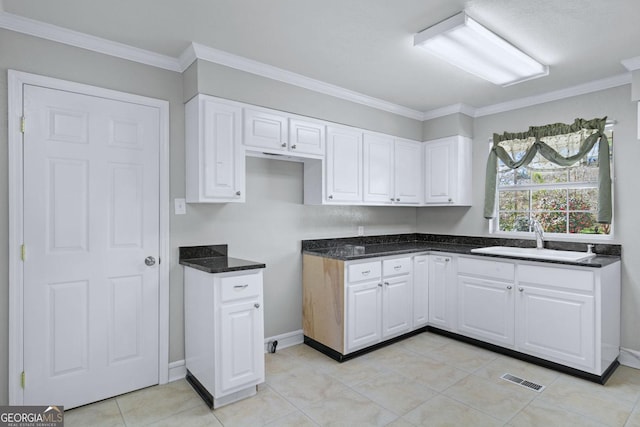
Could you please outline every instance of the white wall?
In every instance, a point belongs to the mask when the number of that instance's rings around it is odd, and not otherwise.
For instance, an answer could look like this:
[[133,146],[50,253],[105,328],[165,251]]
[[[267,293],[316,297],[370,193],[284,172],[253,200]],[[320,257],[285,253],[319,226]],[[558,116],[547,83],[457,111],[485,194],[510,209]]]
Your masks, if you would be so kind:
[[473,206],[469,208],[418,208],[418,232],[479,236],[489,235],[487,221],[483,219],[483,207],[485,171],[490,139],[494,132],[500,133],[504,131],[514,132],[527,130],[529,126],[535,126],[558,122],[571,123],[578,117],[588,119],[607,116],[617,122],[614,129],[614,170],[615,174],[614,193],[614,242],[623,246],[622,269],[622,347],[640,351],[640,336],[637,332],[637,326],[640,322],[640,268],[637,262],[640,257],[640,246],[637,242],[640,231],[640,222],[637,218],[640,207],[640,199],[638,195],[638,168],[637,163],[640,158],[640,143],[636,135],[636,104],[631,102],[631,89],[630,84],[594,93],[475,119],[473,133]]

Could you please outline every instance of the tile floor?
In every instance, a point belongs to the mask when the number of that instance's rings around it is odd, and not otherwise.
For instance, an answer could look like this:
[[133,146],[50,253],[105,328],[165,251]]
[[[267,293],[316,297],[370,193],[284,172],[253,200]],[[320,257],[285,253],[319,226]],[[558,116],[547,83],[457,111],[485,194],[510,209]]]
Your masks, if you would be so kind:
[[[65,412],[65,426],[315,426],[319,425],[354,426],[640,426],[640,370],[620,366],[605,387],[429,333],[424,333],[341,364],[304,345],[299,345],[266,355],[266,383],[260,386],[258,394],[254,397],[211,411],[184,380],[149,388]],[[546,389],[540,393],[512,384],[499,378],[505,372],[545,385]]]

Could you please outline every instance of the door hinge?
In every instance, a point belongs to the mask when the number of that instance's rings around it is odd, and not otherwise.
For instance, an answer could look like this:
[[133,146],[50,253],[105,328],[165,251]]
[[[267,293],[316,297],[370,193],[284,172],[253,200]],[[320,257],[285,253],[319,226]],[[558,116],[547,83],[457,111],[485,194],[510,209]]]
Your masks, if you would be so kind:
[[25,134],[25,117],[23,116],[22,115],[21,120],[20,129],[21,133]]
[[21,246],[21,260],[24,261],[25,261],[26,257],[26,247],[23,243]]
[[24,389],[25,387],[25,378],[26,376],[24,371],[22,371],[21,374],[21,388]]

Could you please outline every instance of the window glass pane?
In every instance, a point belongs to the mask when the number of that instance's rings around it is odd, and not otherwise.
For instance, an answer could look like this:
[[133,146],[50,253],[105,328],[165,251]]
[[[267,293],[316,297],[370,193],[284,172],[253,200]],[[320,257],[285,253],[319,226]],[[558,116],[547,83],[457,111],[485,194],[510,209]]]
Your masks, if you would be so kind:
[[500,231],[515,232],[526,232],[530,231],[529,218],[529,213],[515,212],[501,212],[499,215],[499,219]]
[[590,211],[594,212],[597,211],[598,197],[598,190],[595,188],[586,188],[584,189],[573,189],[569,190],[569,210],[581,210]]
[[599,224],[596,221],[596,214],[591,212],[569,212],[569,233],[590,234],[608,234],[610,227]]
[[566,213],[562,212],[534,212],[533,214],[534,218],[538,220],[542,227],[545,232],[556,233],[567,233],[567,217]]
[[546,189],[544,190],[536,190],[532,191],[532,208],[534,211],[547,210],[558,211],[567,209],[567,189]]
[[505,191],[499,191],[499,211],[529,211],[529,190],[507,190]]

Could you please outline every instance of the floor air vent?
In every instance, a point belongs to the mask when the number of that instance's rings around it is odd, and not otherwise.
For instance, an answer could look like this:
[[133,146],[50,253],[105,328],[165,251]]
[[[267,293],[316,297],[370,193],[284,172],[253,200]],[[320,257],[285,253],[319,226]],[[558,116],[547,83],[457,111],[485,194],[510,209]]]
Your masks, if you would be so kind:
[[529,389],[538,392],[542,392],[545,388],[545,386],[541,385],[535,383],[515,376],[508,373],[504,373],[500,378],[513,383]]

